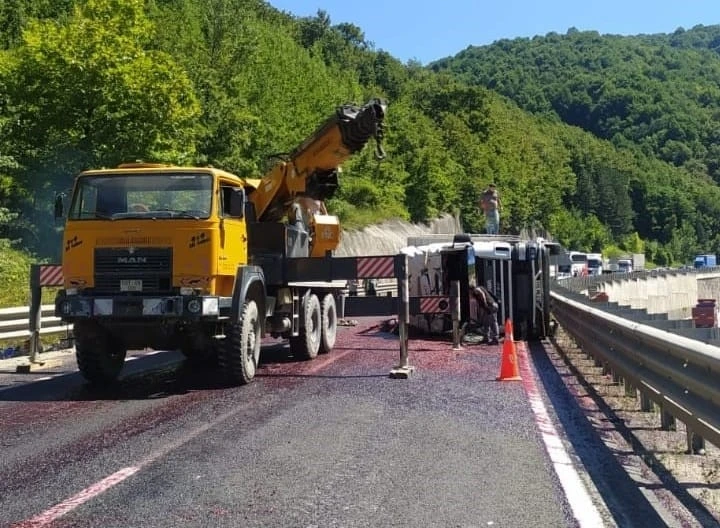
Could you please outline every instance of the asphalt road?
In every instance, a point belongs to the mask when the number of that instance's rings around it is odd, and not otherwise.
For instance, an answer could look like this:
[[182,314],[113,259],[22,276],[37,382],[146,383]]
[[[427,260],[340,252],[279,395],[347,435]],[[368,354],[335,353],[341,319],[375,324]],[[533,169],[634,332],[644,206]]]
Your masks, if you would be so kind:
[[501,347],[467,346],[456,352],[447,341],[411,341],[410,361],[417,369],[409,379],[392,379],[388,375],[400,355],[396,336],[380,331],[379,320],[363,319],[357,327],[342,327],[335,350],[310,362],[295,361],[281,342],[266,347],[258,377],[249,386],[230,388],[218,383],[215,370],[190,368],[177,353],[142,354],[127,363],[118,385],[91,391],[70,363],[24,376],[0,369],[0,526],[157,527],[195,526],[380,527],[388,526],[497,527],[579,527],[554,467],[521,382],[497,382]]

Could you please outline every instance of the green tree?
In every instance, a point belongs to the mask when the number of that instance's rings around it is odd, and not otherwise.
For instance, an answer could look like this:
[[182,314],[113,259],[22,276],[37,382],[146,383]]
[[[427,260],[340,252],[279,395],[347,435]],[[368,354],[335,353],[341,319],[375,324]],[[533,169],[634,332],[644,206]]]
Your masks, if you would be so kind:
[[6,90],[7,100],[5,110],[7,116],[0,139],[19,166],[13,176],[28,198],[24,215],[35,227],[36,239],[27,241],[34,245],[44,245],[43,235],[49,231],[40,228],[49,221],[51,197],[43,190],[68,188],[75,172],[84,168],[114,165],[122,161],[140,159],[186,162],[194,159],[199,107],[189,79],[167,54],[148,48],[152,27],[144,13],[142,0],[90,0],[76,6],[66,23],[55,20],[30,21],[23,33],[23,44],[10,52],[9,62],[2,72],[0,83]]
[[6,132],[15,144],[17,158],[25,167],[29,178],[45,178],[47,170],[66,175],[84,167],[110,165],[129,159],[158,159],[170,161],[190,161],[195,155],[196,119],[199,107],[189,79],[167,54],[146,48],[153,29],[144,14],[142,0],[89,0],[76,8],[66,25],[53,21],[32,21],[23,35],[23,44],[13,54],[14,63],[6,79],[11,120]]
[[561,210],[551,215],[549,222],[550,233],[567,248],[574,250],[589,252],[600,252],[611,243],[612,237],[608,228],[593,215],[585,216],[578,211],[571,211]]
[[602,222],[608,226],[614,236],[619,236],[627,233],[632,230],[634,215],[632,204],[628,191],[628,178],[618,170],[604,166],[597,172],[597,206],[594,212]]

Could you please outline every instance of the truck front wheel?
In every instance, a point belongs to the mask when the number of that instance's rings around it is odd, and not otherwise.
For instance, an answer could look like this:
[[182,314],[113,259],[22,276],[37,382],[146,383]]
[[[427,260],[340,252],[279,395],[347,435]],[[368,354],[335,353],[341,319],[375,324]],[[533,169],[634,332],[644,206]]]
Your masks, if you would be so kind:
[[239,321],[227,325],[224,341],[220,350],[219,360],[220,366],[231,383],[241,385],[249,383],[255,376],[259,360],[261,345],[261,334],[258,308],[255,300],[248,300],[244,304]]
[[302,325],[298,336],[290,337],[290,345],[291,351],[296,358],[306,360],[314,359],[318,354],[320,347],[322,322],[321,319],[321,311],[319,299],[316,294],[310,294],[306,299],[302,316],[303,316]]
[[91,321],[79,321],[74,324],[73,332],[75,339],[76,358],[79,370],[85,379],[92,384],[110,383],[116,380],[124,364],[127,351],[121,340],[116,339],[106,330],[96,323]]

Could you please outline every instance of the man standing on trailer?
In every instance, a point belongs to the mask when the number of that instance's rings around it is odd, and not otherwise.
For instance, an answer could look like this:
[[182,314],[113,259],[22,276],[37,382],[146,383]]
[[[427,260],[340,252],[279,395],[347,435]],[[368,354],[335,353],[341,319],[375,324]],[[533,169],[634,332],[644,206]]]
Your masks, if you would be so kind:
[[487,189],[482,193],[479,204],[483,212],[485,220],[486,233],[494,235],[499,234],[500,219],[499,214],[501,208],[501,204],[498,192],[494,183],[490,183]]

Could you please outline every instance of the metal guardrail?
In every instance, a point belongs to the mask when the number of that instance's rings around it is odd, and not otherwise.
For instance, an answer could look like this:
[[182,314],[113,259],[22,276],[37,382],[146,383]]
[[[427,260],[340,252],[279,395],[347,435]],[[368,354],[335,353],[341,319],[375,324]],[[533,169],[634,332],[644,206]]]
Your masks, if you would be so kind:
[[683,275],[701,275],[704,277],[720,276],[720,265],[719,267],[689,268],[669,268],[641,270],[630,272],[620,272],[606,273],[599,275],[595,275],[572,277],[567,277],[560,279],[554,279],[553,284],[576,292],[585,291],[591,291],[598,286],[609,281],[656,278],[659,277]]
[[716,383],[720,376],[720,348],[614,315],[611,307],[604,309],[593,303],[585,296],[557,286],[551,293],[551,309],[554,317],[582,350],[623,380],[627,389],[639,390],[643,410],[650,410],[652,401],[662,409],[662,429],[672,429],[675,419],[685,423],[688,433],[688,453],[701,452],[705,439],[720,447],[720,384]]
[[[0,340],[25,339],[30,338],[29,307],[0,308]],[[54,316],[54,305],[42,305],[41,310],[41,325],[39,329],[40,334],[50,334],[64,332],[71,329],[73,325],[67,325],[62,322],[60,318]]]

